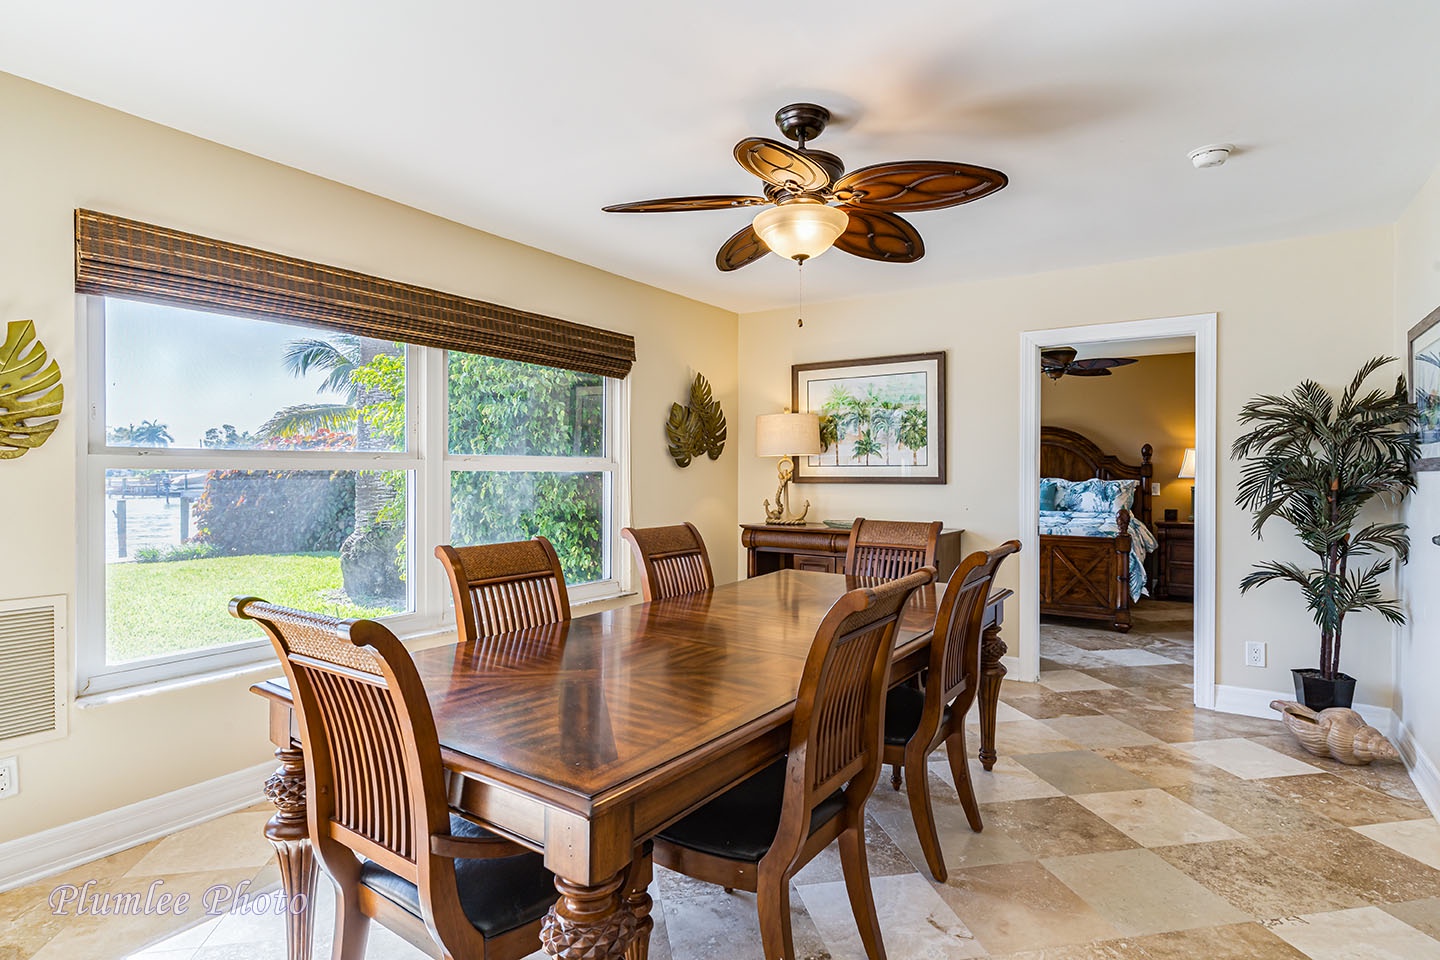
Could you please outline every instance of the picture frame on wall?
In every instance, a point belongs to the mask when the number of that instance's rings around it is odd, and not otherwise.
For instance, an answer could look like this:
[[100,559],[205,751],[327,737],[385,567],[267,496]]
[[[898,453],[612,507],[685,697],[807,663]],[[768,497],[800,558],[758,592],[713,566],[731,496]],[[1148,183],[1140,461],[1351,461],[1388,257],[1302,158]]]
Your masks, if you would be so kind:
[[798,364],[792,367],[792,410],[820,415],[822,454],[797,458],[796,483],[862,483],[941,484],[946,483],[945,412],[946,385],[945,352],[938,352]]
[[1412,397],[1419,410],[1420,457],[1415,464],[1415,471],[1440,471],[1440,308],[1437,308],[1409,330],[1407,337],[1408,345],[1408,375]]

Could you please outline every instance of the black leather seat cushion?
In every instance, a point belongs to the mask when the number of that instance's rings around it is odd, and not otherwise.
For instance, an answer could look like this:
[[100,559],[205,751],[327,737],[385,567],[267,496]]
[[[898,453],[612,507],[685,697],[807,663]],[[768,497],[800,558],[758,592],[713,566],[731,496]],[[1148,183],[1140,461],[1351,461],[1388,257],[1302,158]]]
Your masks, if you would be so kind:
[[[660,839],[697,851],[740,861],[758,862],[770,848],[780,823],[785,781],[786,759],[782,758],[708,803],[660,833]],[[844,802],[841,794],[837,792],[818,804],[812,813],[810,828],[812,833],[837,815],[843,808]]]
[[[458,859],[454,860],[461,907],[473,926],[486,937],[492,937],[542,917],[558,899],[553,876],[544,866],[541,855],[528,852],[510,857],[487,859]],[[362,864],[360,882],[416,916],[420,916],[419,892],[415,885],[373,862]],[[458,837],[491,837],[489,832],[465,819],[451,815],[451,832]]]
[[[906,684],[894,687],[888,691],[885,710],[884,741],[887,745],[903,745],[909,742],[919,726],[924,705],[925,696],[924,691]],[[947,720],[950,709],[948,705],[942,713],[942,723]]]

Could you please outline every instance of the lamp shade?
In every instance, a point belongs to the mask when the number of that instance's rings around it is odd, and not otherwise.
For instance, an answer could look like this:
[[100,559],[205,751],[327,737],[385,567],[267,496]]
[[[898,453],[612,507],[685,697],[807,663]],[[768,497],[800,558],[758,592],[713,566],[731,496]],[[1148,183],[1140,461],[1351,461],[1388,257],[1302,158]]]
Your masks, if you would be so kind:
[[1195,478],[1196,474],[1196,456],[1194,448],[1186,448],[1184,452],[1178,475],[1179,478]]
[[779,413],[781,414],[757,415],[756,420],[756,455],[763,457],[787,457],[797,455],[815,455],[821,452],[818,415],[811,413]]
[[754,218],[753,225],[755,232],[772,252],[788,259],[804,260],[817,257],[829,249],[845,230],[849,222],[849,216],[842,210],[822,203],[797,200],[764,210]]

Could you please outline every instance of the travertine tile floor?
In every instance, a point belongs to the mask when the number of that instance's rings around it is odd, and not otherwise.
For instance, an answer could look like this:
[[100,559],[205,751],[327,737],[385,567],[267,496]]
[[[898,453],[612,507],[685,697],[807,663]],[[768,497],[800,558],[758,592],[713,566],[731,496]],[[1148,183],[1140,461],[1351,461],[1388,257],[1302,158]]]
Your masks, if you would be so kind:
[[[988,957],[1016,960],[1120,960],[1440,959],[1440,831],[1399,764],[1350,768],[1304,755],[1277,722],[1196,711],[1190,705],[1191,643],[1187,605],[1145,602],[1136,609],[1137,627],[1127,637],[1079,624],[1046,625],[1040,684],[1005,683],[998,727],[1001,759],[989,774],[973,764],[986,830],[970,833],[940,756],[930,770],[950,879],[938,885],[926,873],[905,800],[883,781],[869,805],[869,859],[888,955],[894,959]],[[252,881],[252,891],[273,888],[276,875],[259,829],[266,812],[255,807],[0,896],[0,958],[153,958],[159,960],[284,957],[282,925],[277,916],[225,913],[210,918],[197,906],[182,917],[101,918],[53,916],[47,901],[55,885],[95,879],[97,892],[144,892],[155,879],[199,897],[212,885]],[[659,870],[651,958],[761,958],[754,900]],[[834,851],[827,851],[795,878],[794,925],[800,957],[863,958]],[[377,925],[368,956],[388,960],[421,956]],[[332,902],[323,880],[316,957],[328,956]]]

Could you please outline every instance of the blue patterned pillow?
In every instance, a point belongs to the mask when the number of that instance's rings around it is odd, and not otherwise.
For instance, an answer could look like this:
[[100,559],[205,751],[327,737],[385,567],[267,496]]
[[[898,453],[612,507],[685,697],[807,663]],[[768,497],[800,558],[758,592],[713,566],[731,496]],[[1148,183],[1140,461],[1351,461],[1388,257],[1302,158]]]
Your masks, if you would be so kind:
[[1044,511],[1052,511],[1061,509],[1058,505],[1063,496],[1064,491],[1071,485],[1071,481],[1058,478],[1041,478],[1039,488],[1039,510]]
[[1058,501],[1058,509],[1091,513],[1117,514],[1121,509],[1130,509],[1140,481],[1132,480],[1108,481],[1093,479],[1070,484]]

